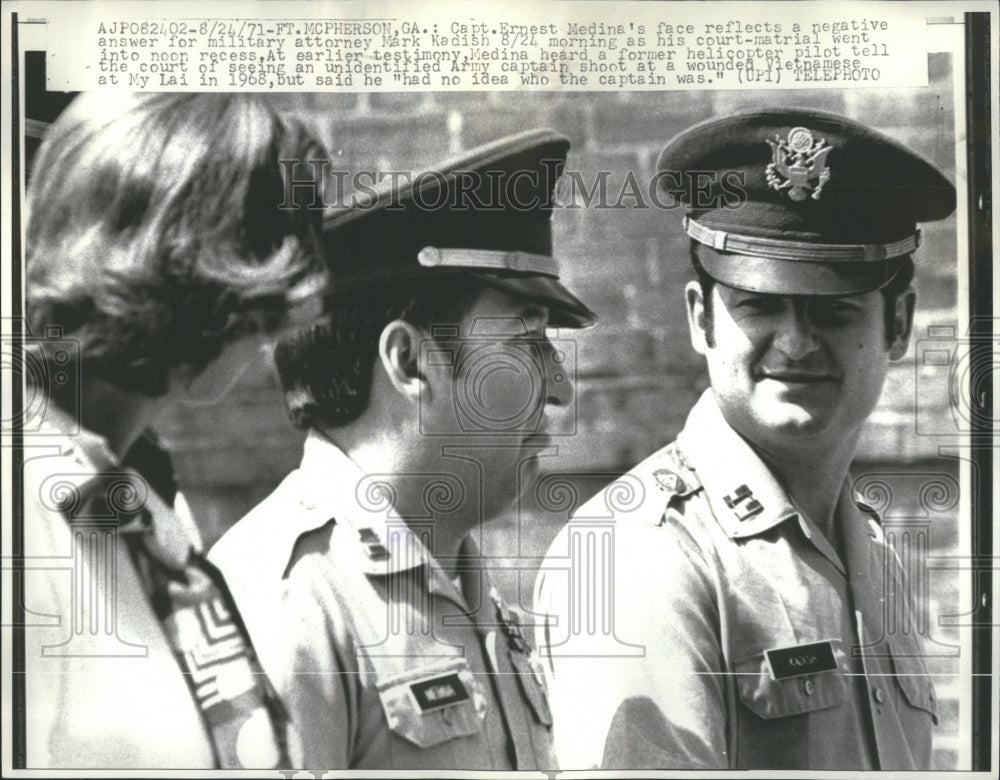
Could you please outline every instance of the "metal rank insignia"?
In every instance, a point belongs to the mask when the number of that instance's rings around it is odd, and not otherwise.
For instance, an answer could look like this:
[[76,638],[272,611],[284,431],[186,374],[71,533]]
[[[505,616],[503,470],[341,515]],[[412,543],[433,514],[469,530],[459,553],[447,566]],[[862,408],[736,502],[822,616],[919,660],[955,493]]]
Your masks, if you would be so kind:
[[833,148],[825,144],[825,138],[815,142],[811,131],[802,127],[797,127],[790,130],[784,142],[777,136],[768,142],[772,149],[772,162],[767,165],[766,178],[768,186],[777,191],[788,190],[789,197],[794,201],[802,201],[811,196],[815,200],[819,199],[824,185],[831,177],[830,169],[825,165],[826,157]]
[[379,538],[371,528],[364,528],[359,530],[359,537],[362,544],[366,549],[367,554],[370,559],[374,561],[382,561],[390,558],[390,552],[381,542]]
[[528,653],[528,648],[524,640],[524,636],[518,619],[514,611],[507,607],[500,597],[494,586],[490,588],[490,596],[494,604],[501,631],[507,639],[510,649],[522,653]]
[[517,673],[517,678],[523,693],[538,720],[547,726],[552,726],[552,716],[547,697],[546,688],[541,666],[536,657],[534,652],[525,642],[522,629],[516,612],[508,607],[501,599],[495,587],[491,587],[490,596],[494,604],[501,631],[508,640],[508,656],[512,666]]
[[753,493],[746,484],[742,484],[731,494],[724,496],[724,502],[733,512],[740,521],[745,521],[765,510],[760,502],[754,498]]

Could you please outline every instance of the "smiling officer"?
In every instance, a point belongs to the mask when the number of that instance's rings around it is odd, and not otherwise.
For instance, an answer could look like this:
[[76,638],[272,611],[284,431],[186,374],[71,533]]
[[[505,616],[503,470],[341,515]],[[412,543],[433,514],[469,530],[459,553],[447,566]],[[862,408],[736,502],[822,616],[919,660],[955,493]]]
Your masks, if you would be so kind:
[[[887,613],[887,598],[906,598],[904,572],[882,533],[878,516],[852,494],[848,472],[864,424],[879,399],[890,363],[905,355],[915,306],[912,254],[920,242],[917,223],[946,218],[955,208],[955,189],[932,165],[887,137],[849,119],[817,111],[760,111],[701,123],[669,141],[658,161],[663,183],[684,195],[695,278],[685,289],[692,345],[706,360],[711,387],[696,403],[679,438],[629,473],[643,482],[642,501],[615,516],[613,562],[599,571],[592,557],[566,572],[575,527],[615,505],[600,494],[581,509],[553,544],[539,580],[536,607],[548,615],[539,636],[552,696],[557,754],[564,769],[593,767],[731,769],[929,769],[937,702],[914,634],[901,631]],[[610,652],[586,631],[573,631],[573,611],[610,570],[607,616],[621,652]],[[720,183],[742,181],[743,196],[735,199]]]
[[290,709],[297,765],[308,768],[497,770],[553,768],[551,718],[539,668],[516,619],[497,593],[470,534],[514,502],[536,473],[538,456],[549,449],[549,413],[572,400],[571,378],[546,332],[549,326],[576,328],[592,324],[595,315],[560,283],[552,249],[552,195],[570,143],[552,131],[536,130],[495,142],[399,186],[385,186],[352,209],[330,215],[323,235],[334,286],[320,322],[280,341],[275,358],[292,418],[308,434],[301,464],[267,499],[231,529],[211,553],[226,574],[265,665]]

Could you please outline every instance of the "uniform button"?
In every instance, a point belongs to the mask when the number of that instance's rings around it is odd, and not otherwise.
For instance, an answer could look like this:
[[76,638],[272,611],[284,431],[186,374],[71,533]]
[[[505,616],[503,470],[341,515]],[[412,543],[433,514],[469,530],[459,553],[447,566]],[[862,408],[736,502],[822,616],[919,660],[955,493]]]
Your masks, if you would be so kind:
[[814,682],[810,679],[806,679],[804,682],[804,690],[807,695],[813,695],[815,688]]
[[446,725],[452,725],[453,717],[452,713],[452,709],[450,707],[442,710],[442,718]]
[[874,699],[878,704],[884,703],[885,699],[885,694],[882,688],[876,687],[873,692]]

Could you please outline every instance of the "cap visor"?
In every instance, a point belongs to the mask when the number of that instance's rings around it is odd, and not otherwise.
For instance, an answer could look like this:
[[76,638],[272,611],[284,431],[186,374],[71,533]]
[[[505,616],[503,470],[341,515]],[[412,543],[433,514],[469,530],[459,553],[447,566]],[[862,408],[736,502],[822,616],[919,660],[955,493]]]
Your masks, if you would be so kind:
[[873,262],[847,262],[825,263],[810,261],[792,261],[717,252],[705,246],[699,246],[698,258],[706,272],[713,278],[728,286],[752,292],[781,295],[842,296],[860,294],[881,288],[895,276],[898,265]]
[[550,310],[549,324],[553,327],[586,328],[597,322],[597,315],[556,279],[548,276],[483,273],[471,274],[492,286],[547,305]]

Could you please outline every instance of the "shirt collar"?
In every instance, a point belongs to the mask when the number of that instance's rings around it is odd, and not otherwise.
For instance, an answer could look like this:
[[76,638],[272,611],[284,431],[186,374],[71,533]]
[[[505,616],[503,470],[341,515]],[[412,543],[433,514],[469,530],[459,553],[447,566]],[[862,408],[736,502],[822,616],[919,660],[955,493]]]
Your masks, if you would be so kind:
[[[841,487],[834,515],[834,532],[839,535],[840,542],[835,544],[828,540],[815,524],[803,514],[799,514],[800,525],[806,537],[819,552],[825,557],[845,576],[849,575],[853,586],[868,578],[870,570],[869,551],[870,539],[878,537],[876,515],[851,488],[851,479],[849,474]],[[857,605],[861,603],[858,599],[864,591],[861,587],[855,595]]]
[[[45,419],[39,432],[47,437],[56,434],[61,439],[62,451],[64,455],[72,456],[74,460],[89,471],[98,472],[105,470],[120,469],[120,463],[105,438],[99,434],[82,427],[76,419],[49,399],[45,414]],[[31,441],[33,447],[36,441]]]
[[732,538],[743,538],[759,534],[790,518],[798,516],[787,495],[773,474],[750,446],[726,421],[710,388],[702,396],[692,409],[678,438],[679,445],[694,468],[707,496],[715,517],[725,532]]
[[[81,426],[73,416],[49,401],[44,424],[46,434],[57,433],[62,437],[62,455],[71,458],[82,470],[76,475],[60,475],[75,482],[80,496],[78,506],[66,516],[71,521],[87,518],[117,520],[119,532],[129,534],[143,533],[146,550],[162,564],[173,570],[182,570],[188,561],[192,550],[201,552],[201,540],[197,525],[192,518],[184,518],[161,498],[139,471],[123,465],[103,436]],[[126,490],[123,478],[140,482],[141,486]],[[87,515],[96,510],[101,514]]]
[[871,555],[872,544],[880,535],[878,514],[864,502],[863,497],[853,490],[848,478],[842,489],[837,508],[837,521],[843,541],[844,565],[849,572],[856,606],[868,612],[868,606],[863,600],[870,594],[877,593],[881,594],[882,590],[872,590],[863,584],[872,576]]
[[420,537],[392,507],[390,486],[369,475],[328,437],[316,431],[310,431],[305,442],[302,461],[298,474],[303,505],[314,519],[308,528],[299,529],[299,533],[319,527],[332,519],[345,531],[344,540],[349,546],[343,553],[351,556],[366,575],[385,577],[423,567],[428,571],[430,588],[455,589]]

